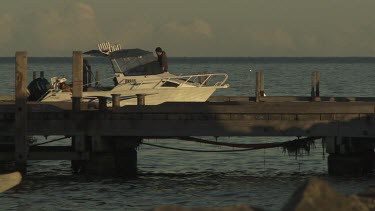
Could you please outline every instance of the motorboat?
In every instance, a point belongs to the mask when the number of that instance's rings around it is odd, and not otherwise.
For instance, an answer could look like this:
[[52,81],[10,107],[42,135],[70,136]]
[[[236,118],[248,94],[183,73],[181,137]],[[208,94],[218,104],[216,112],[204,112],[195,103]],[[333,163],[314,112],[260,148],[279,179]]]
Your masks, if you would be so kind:
[[[152,52],[140,49],[122,49],[120,44],[111,45],[109,42],[98,44],[98,50],[84,51],[84,55],[105,57],[110,61],[113,72],[113,86],[102,86],[100,81],[92,82],[84,79],[83,85],[84,89],[82,96],[83,101],[90,102],[98,101],[98,97],[107,97],[107,105],[112,106],[112,94],[120,94],[120,106],[131,105],[137,104],[137,94],[142,94],[146,96],[145,105],[157,105],[166,102],[204,102],[218,89],[230,87],[227,83],[228,75],[224,73],[214,73],[187,75],[175,75],[171,73],[163,71],[157,59]],[[30,93],[29,100],[45,102],[67,101],[71,101],[72,94],[71,87],[66,79],[62,77],[52,77],[50,83],[45,79],[38,78],[29,84],[28,88]],[[84,75],[87,74],[84,70]]]

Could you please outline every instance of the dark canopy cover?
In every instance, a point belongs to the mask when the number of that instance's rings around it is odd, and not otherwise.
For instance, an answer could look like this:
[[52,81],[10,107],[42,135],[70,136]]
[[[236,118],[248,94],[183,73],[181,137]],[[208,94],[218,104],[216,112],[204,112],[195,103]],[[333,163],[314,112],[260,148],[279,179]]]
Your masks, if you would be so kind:
[[137,57],[144,56],[150,54],[152,54],[152,52],[143,50],[138,48],[134,48],[136,49],[122,49],[118,51],[114,51],[109,53],[109,54],[104,53],[98,50],[92,50],[85,52],[84,53],[84,54],[92,56],[98,56],[114,58],[120,58]]
[[102,52],[98,50],[93,50],[85,52],[83,54],[94,56],[98,56],[105,57],[109,58],[112,63],[115,72],[122,72],[126,75],[134,75],[132,76],[141,75],[151,75],[163,73],[163,72],[155,56],[151,52],[136,48],[137,49],[124,49],[117,51],[111,52],[108,54]]

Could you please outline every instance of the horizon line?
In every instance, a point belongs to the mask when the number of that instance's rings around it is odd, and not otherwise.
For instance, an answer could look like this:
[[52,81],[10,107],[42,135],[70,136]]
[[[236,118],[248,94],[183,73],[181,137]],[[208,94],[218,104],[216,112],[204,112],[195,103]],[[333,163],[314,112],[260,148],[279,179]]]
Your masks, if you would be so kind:
[[[375,58],[375,56],[174,56],[172,57],[167,57],[170,58]],[[73,56],[71,56],[28,56],[28,58],[69,58]],[[0,56],[0,58],[13,58],[16,56]],[[83,57],[90,58],[103,58],[101,57],[89,56],[85,56]]]

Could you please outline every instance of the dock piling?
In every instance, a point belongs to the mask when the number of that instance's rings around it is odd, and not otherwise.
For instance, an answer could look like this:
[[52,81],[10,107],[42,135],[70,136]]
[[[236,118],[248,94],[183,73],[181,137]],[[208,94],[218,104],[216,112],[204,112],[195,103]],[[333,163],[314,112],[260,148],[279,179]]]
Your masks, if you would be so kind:
[[40,71],[40,78],[44,78],[44,71]]
[[121,94],[111,94],[112,96],[112,107],[115,109],[120,107],[120,98]]
[[255,92],[256,102],[259,102],[260,94],[260,76],[259,72],[256,72],[256,83]]
[[80,51],[74,51],[73,54],[73,68],[72,66],[73,72],[73,84],[72,97],[77,97],[81,98],[82,97],[83,87],[83,59],[82,52]]
[[137,105],[145,105],[145,98],[146,94],[136,94],[137,98]]
[[260,72],[260,94],[258,94],[262,97],[266,96],[265,95],[264,86],[264,72],[262,69]]
[[315,93],[316,95],[315,90],[316,81],[315,83],[316,78],[315,73],[316,72],[312,72],[311,79],[311,101],[315,101]]
[[[81,111],[81,106],[83,87],[83,59],[82,52],[80,51],[74,51],[73,54],[72,58],[73,62],[72,69],[73,80],[72,97],[72,111],[78,113]],[[77,135],[72,137],[72,146],[75,152],[82,152],[86,151],[85,136],[79,135]],[[82,167],[82,163],[81,161],[73,160],[72,163],[72,169],[75,171],[79,171]],[[74,119],[76,115],[73,115]]]
[[107,97],[101,96],[99,98],[98,96],[99,102],[99,109],[100,111],[104,111],[107,110]]
[[316,81],[315,81],[316,83],[315,87],[316,85],[316,97],[320,97],[320,72],[318,71],[316,71]]
[[36,77],[37,73],[36,71],[33,71],[33,80],[35,80],[37,76]]
[[81,101],[83,89],[83,59],[82,52],[78,51],[74,51],[73,54],[73,62],[72,71],[73,79],[72,98],[72,107],[73,111],[77,111],[77,112],[81,110]]
[[27,160],[29,149],[27,135],[27,52],[16,52],[15,76],[15,105],[16,103],[15,119],[16,131],[15,136],[15,154],[16,168],[23,173],[26,173]]
[[81,109],[81,97],[72,97],[72,110],[76,112],[79,112]]

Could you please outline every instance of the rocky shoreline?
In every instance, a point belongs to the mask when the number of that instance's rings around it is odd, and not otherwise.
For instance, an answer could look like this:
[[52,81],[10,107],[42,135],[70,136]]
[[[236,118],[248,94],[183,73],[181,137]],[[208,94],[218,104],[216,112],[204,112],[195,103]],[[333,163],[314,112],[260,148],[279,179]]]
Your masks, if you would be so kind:
[[[334,190],[332,186],[327,182],[318,178],[310,178],[302,185],[297,189],[281,210],[282,211],[316,211],[320,210],[325,211],[344,211],[348,210],[353,211],[375,211],[375,184],[362,193],[346,196],[343,195]],[[236,205],[227,207],[215,208],[190,208],[173,205],[164,205],[152,209],[155,211],[263,211],[267,211],[261,208],[253,207],[246,205]]]

